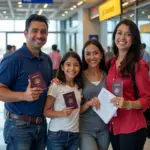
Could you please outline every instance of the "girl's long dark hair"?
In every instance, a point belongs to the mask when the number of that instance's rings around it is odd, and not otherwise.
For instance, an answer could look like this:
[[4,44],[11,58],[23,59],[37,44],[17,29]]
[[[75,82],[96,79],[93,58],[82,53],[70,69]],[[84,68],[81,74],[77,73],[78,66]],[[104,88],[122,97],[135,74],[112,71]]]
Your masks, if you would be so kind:
[[131,73],[133,68],[134,68],[135,63],[138,63],[140,59],[141,59],[143,55],[143,51],[141,49],[141,42],[140,33],[136,24],[132,21],[128,19],[123,19],[125,20],[120,21],[117,25],[114,31],[113,36],[113,50],[115,55],[118,55],[118,49],[115,43],[115,37],[118,27],[123,24],[128,26],[132,36],[133,41],[131,42],[133,42],[131,46],[128,51],[126,56],[121,63],[120,68],[120,75],[123,76],[127,76]]
[[62,67],[67,59],[70,57],[74,58],[78,60],[80,66],[80,70],[78,74],[75,78],[74,81],[78,86],[79,90],[81,88],[83,88],[84,83],[83,85],[82,70],[82,63],[79,55],[75,52],[67,52],[63,57],[60,63],[57,73],[56,77],[63,83],[66,83],[66,79],[63,69],[62,71]]

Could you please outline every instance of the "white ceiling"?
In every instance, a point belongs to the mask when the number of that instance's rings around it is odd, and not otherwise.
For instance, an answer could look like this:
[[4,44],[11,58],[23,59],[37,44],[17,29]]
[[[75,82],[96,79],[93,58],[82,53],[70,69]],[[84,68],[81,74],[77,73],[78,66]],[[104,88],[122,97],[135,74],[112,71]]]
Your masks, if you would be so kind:
[[[70,8],[75,5],[77,6],[77,3],[81,0],[53,0],[53,4],[49,4],[47,8],[43,9],[43,11],[42,15],[45,15],[48,19],[55,20],[61,20],[65,19],[70,16],[76,13],[77,11],[80,7],[89,8],[97,4],[101,4],[99,3],[104,1],[106,0],[82,0],[85,2],[80,6],[79,6],[75,9],[71,11]],[[0,20],[7,19],[12,20],[10,19],[19,20],[24,20],[30,15],[34,13],[36,13],[38,14],[41,8],[42,9],[44,5],[45,4],[22,4],[22,8],[19,8],[18,6],[18,2],[21,2],[21,0],[0,0]],[[65,17],[64,17],[61,15],[66,11],[68,11],[68,15],[67,13]],[[6,11],[6,13],[3,12]]]
[[[22,4],[22,8],[19,8],[18,6],[18,2],[21,2],[21,0],[0,0],[0,20],[8,19],[9,20],[24,20],[32,14],[36,13],[38,14],[41,8],[42,10],[43,8],[42,16],[43,15],[45,15],[48,19],[53,20],[62,20],[66,19],[71,16],[77,12],[79,8],[89,8],[93,6],[98,5],[107,0],[82,0],[84,2],[82,5],[78,6],[77,3],[81,1],[81,0],[57,0],[53,0],[53,4],[49,4],[47,8],[43,9],[44,6],[44,4]],[[137,1],[140,2],[149,2],[150,0],[122,0],[122,3],[129,2],[129,5],[126,7],[128,7]],[[145,15],[139,15],[139,17],[145,18],[149,15],[149,6],[145,11]],[[76,9],[72,10],[69,9],[74,6],[75,4],[77,7]],[[64,11],[68,11],[68,13],[66,15]],[[64,18],[61,14],[65,14],[65,16]],[[134,7],[133,8],[134,10]]]

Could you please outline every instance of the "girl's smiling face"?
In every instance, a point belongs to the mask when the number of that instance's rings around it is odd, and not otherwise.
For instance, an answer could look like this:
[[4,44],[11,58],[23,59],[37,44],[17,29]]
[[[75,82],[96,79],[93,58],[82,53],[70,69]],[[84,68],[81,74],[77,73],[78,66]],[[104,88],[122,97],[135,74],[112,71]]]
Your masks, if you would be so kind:
[[74,80],[75,77],[79,74],[80,70],[80,65],[78,60],[77,59],[70,56],[69,58],[68,56],[68,58],[61,67],[64,72],[66,79],[66,81]]

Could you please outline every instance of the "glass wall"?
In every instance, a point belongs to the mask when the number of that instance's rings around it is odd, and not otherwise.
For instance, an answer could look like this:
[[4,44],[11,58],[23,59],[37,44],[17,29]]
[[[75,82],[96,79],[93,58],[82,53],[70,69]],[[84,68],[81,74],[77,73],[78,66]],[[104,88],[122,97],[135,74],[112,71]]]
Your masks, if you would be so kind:
[[78,47],[77,48],[77,44],[76,40],[78,32],[77,33],[78,29],[79,22],[78,19],[78,14],[76,14],[70,18],[69,19],[65,21],[65,25],[66,37],[66,49],[67,51],[70,47],[71,48],[75,51],[76,51]]
[[145,7],[141,7],[137,9],[138,25],[139,28],[141,33],[141,37],[142,43],[145,43],[146,45],[146,50],[149,54],[150,52],[150,4],[148,5],[143,6]]
[[[131,1],[128,6],[123,6],[122,13],[120,16],[117,16],[115,17],[105,21],[106,23],[107,21],[107,44],[108,46],[112,46],[112,34],[116,25],[120,20],[121,19],[129,19],[133,21],[137,24],[141,34],[141,40],[147,45],[146,50],[150,53],[150,20],[150,1],[148,0],[138,0],[137,2],[135,1]],[[124,0],[124,4],[126,2],[130,2],[128,0]]]
[[0,60],[1,60],[6,50],[6,34],[4,33],[0,33],[0,42],[1,40],[0,45]]
[[[16,45],[16,48],[20,48],[22,45],[26,40],[23,32],[25,28],[25,20],[7,20],[7,22],[4,20],[0,20],[0,41],[1,39],[0,46],[0,57],[1,59],[6,51],[6,45]],[[57,44],[58,46],[58,48],[62,54],[64,54],[66,50],[65,43],[63,39],[65,39],[64,25],[62,24],[65,24],[60,21],[49,20],[49,32],[48,36],[47,43],[43,46],[42,51],[46,52],[44,53],[48,53],[52,50],[51,49],[52,44]]]
[[120,17],[119,16],[115,17],[105,22],[107,22],[107,33],[108,31],[107,36],[107,46],[113,47],[112,46],[112,35],[115,28],[115,27],[119,21],[120,19]]

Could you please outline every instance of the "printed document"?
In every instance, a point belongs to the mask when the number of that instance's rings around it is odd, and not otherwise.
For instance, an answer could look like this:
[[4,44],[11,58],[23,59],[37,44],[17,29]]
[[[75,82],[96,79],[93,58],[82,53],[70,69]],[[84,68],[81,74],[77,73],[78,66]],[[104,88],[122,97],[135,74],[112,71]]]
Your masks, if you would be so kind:
[[110,102],[112,98],[117,97],[114,95],[106,89],[104,88],[102,88],[98,96],[98,98],[100,102],[100,109],[96,110],[96,109],[94,106],[93,109],[100,117],[103,121],[107,124],[116,113],[116,112],[118,108],[115,106]]

